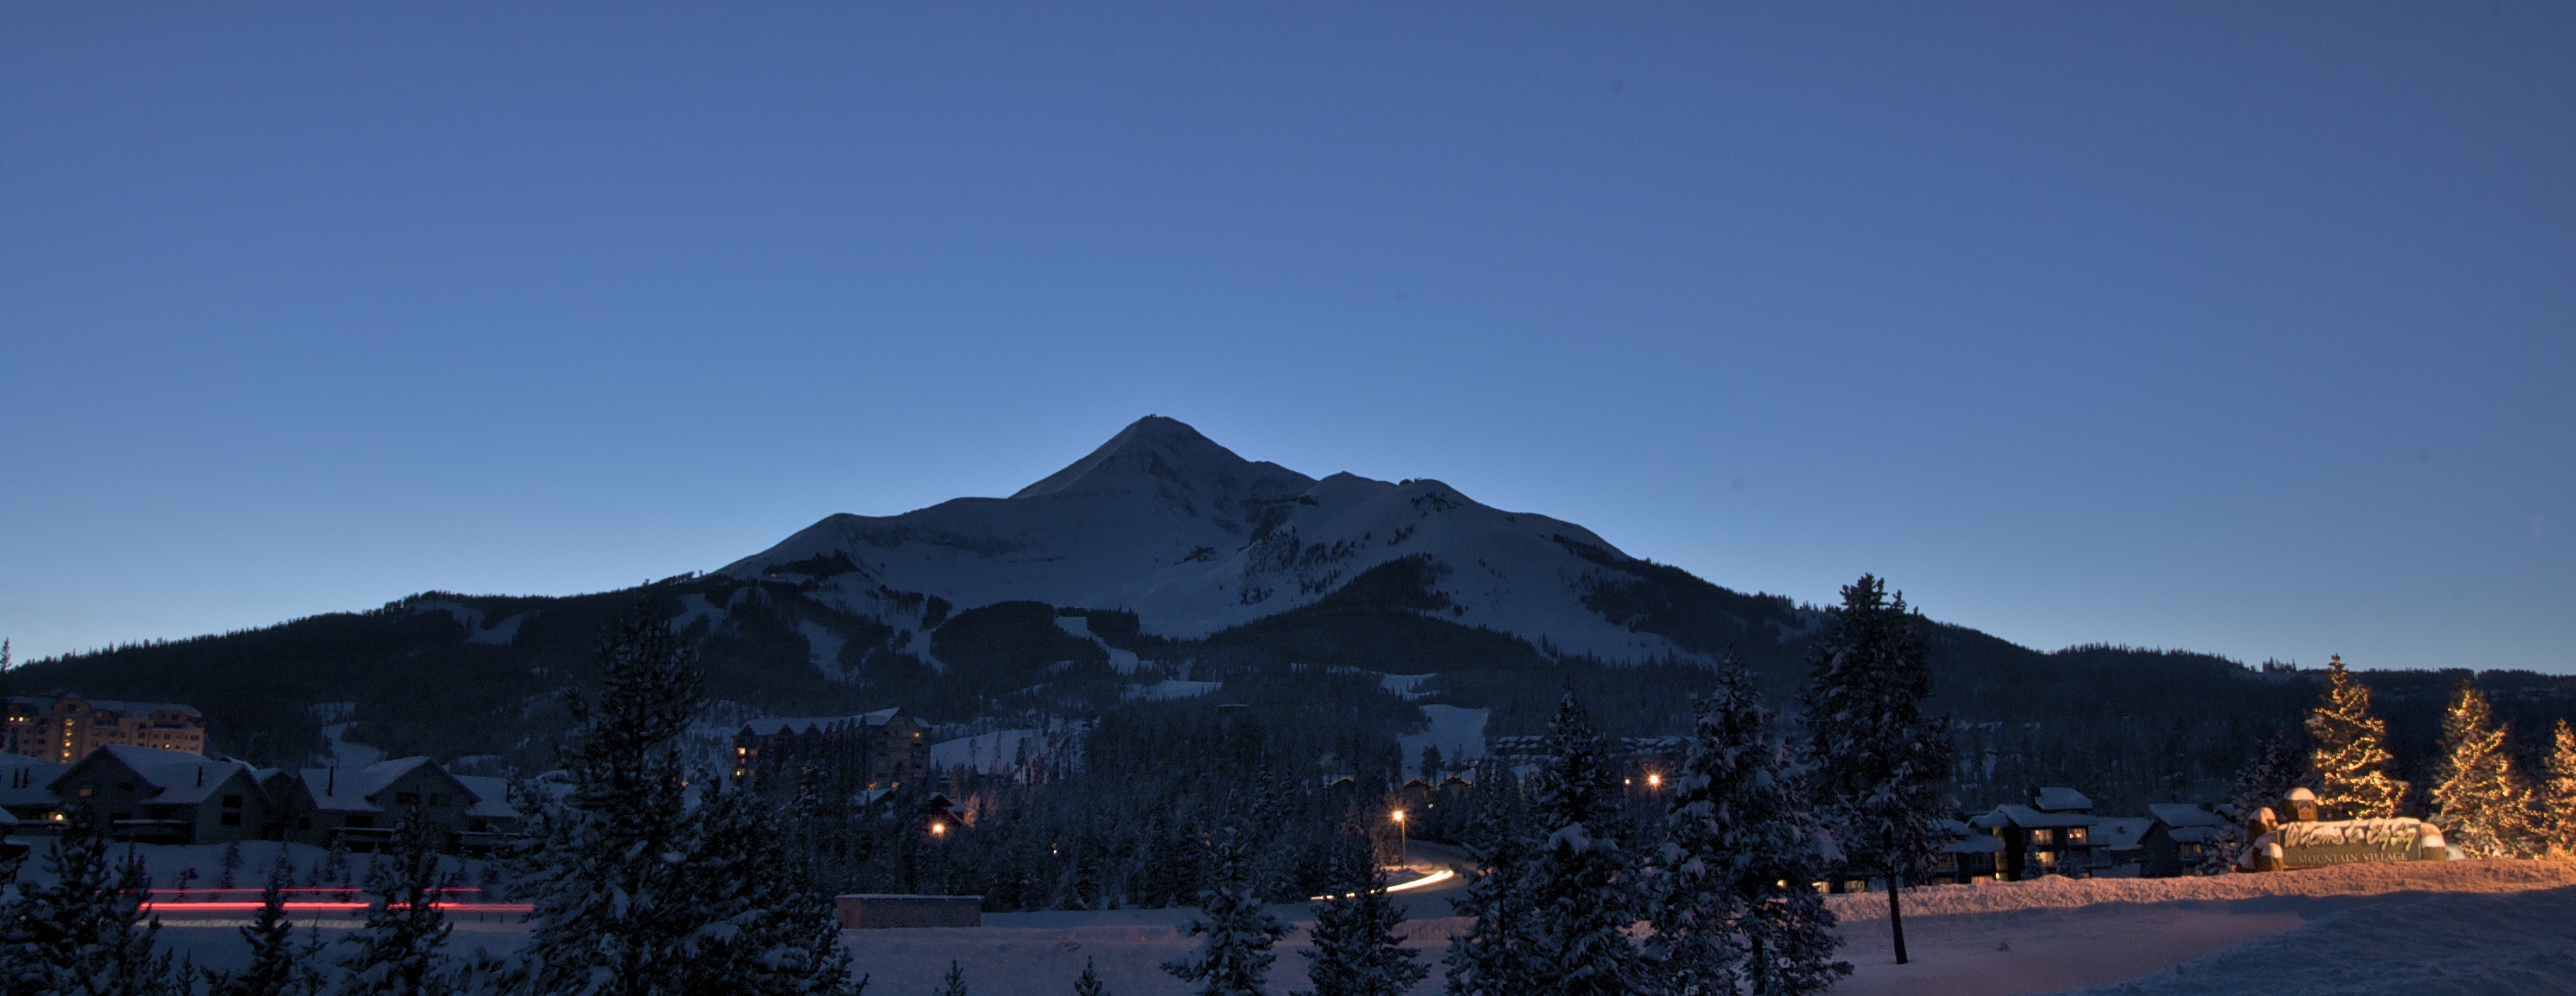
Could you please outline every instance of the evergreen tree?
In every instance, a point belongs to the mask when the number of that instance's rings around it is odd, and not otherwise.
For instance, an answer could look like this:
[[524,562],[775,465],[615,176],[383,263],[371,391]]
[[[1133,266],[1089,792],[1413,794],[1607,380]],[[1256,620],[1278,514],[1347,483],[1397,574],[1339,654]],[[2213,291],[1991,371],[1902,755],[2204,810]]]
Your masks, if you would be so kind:
[[685,774],[674,741],[703,707],[697,661],[646,601],[603,640],[597,655],[602,685],[597,700],[572,699],[574,729],[558,751],[573,788],[564,802],[541,806],[532,821],[534,843],[517,856],[517,893],[533,903],[531,936],[522,953],[519,982],[541,993],[580,993],[586,996],[658,996],[714,990],[759,994],[830,994],[851,992],[847,957],[820,936],[837,937],[827,902],[814,894],[802,862],[786,860],[776,850],[782,837],[751,800],[717,791],[694,813],[682,805]]
[[[1446,968],[1445,991],[1451,996],[1516,996],[1539,991],[1541,971],[1537,961],[1536,919],[1525,884],[1529,876],[1530,850],[1515,821],[1514,799],[1506,793],[1480,812],[1469,832],[1466,849],[1474,867],[1460,869],[1468,883],[1463,896],[1450,901],[1455,915],[1470,920],[1467,932],[1452,936],[1443,963]],[[1498,787],[1509,793],[1508,773],[1497,771],[1492,777],[1504,780]]]
[[1216,841],[1212,852],[1214,881],[1201,897],[1202,915],[1180,928],[1185,936],[1205,936],[1200,948],[1185,958],[1164,963],[1162,968],[1182,981],[1198,983],[1197,996],[1262,996],[1267,972],[1277,956],[1269,950],[1289,928],[1261,908],[1250,880],[1252,862],[1248,846],[1237,831],[1229,829]]
[[1817,769],[1814,786],[1850,869],[1886,881],[1896,963],[1907,962],[1900,899],[1907,884],[1921,879],[1942,836],[1939,820],[1945,815],[1934,785],[1949,770],[1951,747],[1945,722],[1925,719],[1919,704],[1931,691],[1927,640],[1921,615],[1909,609],[1900,594],[1890,598],[1882,579],[1867,575],[1842,590],[1843,603],[1832,632],[1812,649],[1805,715]]
[[1309,960],[1308,976],[1316,988],[1300,996],[1404,996],[1429,973],[1429,967],[1416,962],[1417,953],[1404,947],[1396,932],[1406,917],[1389,896],[1384,875],[1364,860],[1341,862],[1332,897],[1314,906],[1317,918],[1310,935],[1314,946],[1299,952]]
[[278,860],[267,877],[262,894],[262,907],[250,925],[238,929],[250,949],[251,963],[239,972],[207,972],[208,996],[319,996],[325,981],[311,962],[323,949],[318,940],[300,946],[293,937],[293,927],[285,914],[283,891],[292,878],[292,869],[281,848]]
[[2466,676],[2459,681],[2443,721],[2443,754],[2430,795],[2447,843],[2469,855],[2481,857],[2511,856],[2525,844],[2528,831],[2530,792],[2515,773],[2506,748],[2507,730],[2495,723],[2489,701]]
[[687,831],[688,856],[679,863],[680,881],[691,900],[689,915],[701,925],[682,946],[686,964],[677,982],[685,993],[804,994],[842,992],[849,977],[849,956],[839,947],[840,931],[831,896],[814,877],[812,862],[788,849],[789,832],[777,810],[754,792],[736,788],[709,788]]
[[443,949],[453,929],[437,906],[450,882],[442,872],[426,820],[416,810],[402,816],[388,845],[370,864],[364,885],[371,899],[364,923],[345,937],[342,943],[351,949],[336,962],[342,971],[339,993],[343,996],[447,996],[458,991],[457,970]]
[[952,960],[951,967],[943,976],[940,988],[935,992],[933,996],[970,996],[969,990],[965,982],[960,962]]
[[17,882],[18,896],[0,911],[0,994],[7,996],[151,996],[186,991],[195,972],[173,967],[169,954],[154,952],[160,924],[142,911],[151,887],[141,857],[130,848],[122,859],[110,864],[110,842],[102,816],[76,804],[67,807],[64,829],[42,861],[55,880],[49,885]]
[[217,888],[227,890],[236,889],[236,874],[242,866],[243,862],[239,841],[235,840],[227,843],[221,857],[219,878]]
[[1086,966],[1082,973],[1076,980],[1074,986],[1074,996],[1109,996],[1104,982],[1097,973],[1092,959],[1086,957]]
[[1620,847],[1617,821],[1618,783],[1608,758],[1608,745],[1569,690],[1563,696],[1546,740],[1549,756],[1535,783],[1531,808],[1536,835],[1525,888],[1532,920],[1533,966],[1539,970],[1540,992],[1570,996],[1613,996],[1630,992],[1647,984],[1639,952],[1627,932],[1641,917],[1631,878],[1632,860]]
[[1799,785],[1804,772],[1785,743],[1773,738],[1751,675],[1731,659],[1716,689],[1698,702],[1693,742],[1668,804],[1668,836],[1660,852],[1654,943],[1668,991],[1677,996],[1749,992],[1770,995],[1821,992],[1853,968],[1832,958],[1839,943],[1834,917],[1810,883],[1822,875],[1828,837]]
[[2385,818],[2394,816],[2407,786],[2386,772],[2392,759],[2384,748],[2386,724],[2371,714],[2369,690],[2349,674],[2339,655],[2331,657],[2325,692],[2304,725],[2315,744],[2311,762],[2319,783],[2317,793],[2321,819]]
[[2235,823],[2223,828],[2209,844],[2200,869],[2204,874],[2219,874],[2234,871],[2239,853],[2252,839],[2246,829],[2253,825],[2262,809],[2278,806],[2285,795],[2307,778],[2306,760],[2292,734],[2285,730],[2273,735],[2261,750],[2239,770],[2232,799]]
[[2553,746],[2544,766],[2546,777],[2538,796],[2535,817],[2537,850],[2554,851],[2559,857],[2576,857],[2576,730],[2572,730],[2567,718],[2557,720],[2553,733]]

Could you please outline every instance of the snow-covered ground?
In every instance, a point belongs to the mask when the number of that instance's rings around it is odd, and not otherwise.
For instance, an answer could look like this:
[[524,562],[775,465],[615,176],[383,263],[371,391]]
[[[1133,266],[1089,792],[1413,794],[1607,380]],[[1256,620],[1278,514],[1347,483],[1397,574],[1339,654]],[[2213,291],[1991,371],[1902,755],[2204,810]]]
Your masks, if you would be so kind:
[[[1859,969],[1835,993],[1957,996],[2085,991],[2089,996],[2176,996],[2187,993],[2342,994],[2544,994],[2576,992],[2576,862],[2460,861],[2330,868],[2299,872],[2165,880],[2095,879],[1941,887],[1908,892],[1906,918],[1911,964],[1892,964],[1882,894],[1833,897],[1850,942],[1842,954]],[[859,970],[873,974],[872,992],[929,992],[954,959],[978,996],[1057,996],[1091,959],[1113,991],[1134,996],[1183,993],[1188,989],[1156,967],[1192,947],[1172,930],[1191,910],[991,915],[983,928],[855,931],[843,935]],[[1433,964],[1463,920],[1437,916],[1450,889],[1407,895],[1406,942]],[[214,968],[238,961],[240,944],[231,926],[191,922],[166,927],[164,937]],[[1281,946],[1269,987],[1280,994],[1304,987],[1304,922]],[[469,922],[458,926],[457,946],[513,949],[524,935],[511,925]],[[1305,906],[1272,907],[1284,919],[1311,920]],[[1416,993],[1439,992],[1437,972]]]

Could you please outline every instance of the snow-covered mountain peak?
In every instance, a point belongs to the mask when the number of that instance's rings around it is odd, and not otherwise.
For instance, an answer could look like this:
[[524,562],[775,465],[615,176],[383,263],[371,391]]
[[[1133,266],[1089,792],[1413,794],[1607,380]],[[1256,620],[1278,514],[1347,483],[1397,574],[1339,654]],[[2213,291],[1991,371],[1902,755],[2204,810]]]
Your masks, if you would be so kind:
[[1194,497],[1219,500],[1249,497],[1291,497],[1314,484],[1314,480],[1273,463],[1248,461],[1176,419],[1150,415],[1130,424],[1082,459],[1012,495],[1013,500],[1076,494],[1119,494],[1163,490],[1182,492]]
[[817,598],[901,628],[936,626],[923,595],[963,610],[1004,601],[1037,601],[1065,608],[1132,610],[1149,633],[1193,639],[1318,602],[1358,577],[1385,566],[1425,588],[1408,603],[1452,623],[1510,633],[1566,651],[1634,661],[1681,655],[1674,644],[1607,619],[1592,603],[1604,584],[1619,584],[1628,557],[1582,526],[1530,513],[1508,513],[1476,502],[1442,481],[1425,478],[1391,482],[1338,472],[1319,481],[1272,463],[1248,461],[1177,420],[1152,415],[1131,424],[1082,459],[1005,499],[963,498],[896,516],[834,515],[723,571],[741,578],[811,579]]

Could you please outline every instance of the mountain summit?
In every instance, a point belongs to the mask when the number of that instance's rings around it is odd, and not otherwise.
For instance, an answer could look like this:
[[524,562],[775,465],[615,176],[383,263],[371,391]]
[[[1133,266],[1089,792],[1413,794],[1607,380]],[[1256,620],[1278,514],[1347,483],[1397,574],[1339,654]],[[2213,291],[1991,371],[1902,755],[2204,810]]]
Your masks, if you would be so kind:
[[1067,608],[1133,612],[1149,635],[1193,639],[1320,602],[1371,571],[1394,570],[1420,589],[1406,602],[1412,611],[1520,637],[1533,646],[1630,661],[1700,656],[1604,608],[1645,567],[1585,528],[1548,517],[1493,509],[1436,480],[1378,481],[1341,472],[1319,480],[1268,462],[1246,460],[1176,419],[1150,416],[1132,423],[1085,457],[1004,499],[962,498],[897,516],[834,515],[720,572],[740,579],[777,578],[813,583],[808,597],[901,630],[924,632],[939,622],[926,598],[963,610],[1003,602],[1039,602]]

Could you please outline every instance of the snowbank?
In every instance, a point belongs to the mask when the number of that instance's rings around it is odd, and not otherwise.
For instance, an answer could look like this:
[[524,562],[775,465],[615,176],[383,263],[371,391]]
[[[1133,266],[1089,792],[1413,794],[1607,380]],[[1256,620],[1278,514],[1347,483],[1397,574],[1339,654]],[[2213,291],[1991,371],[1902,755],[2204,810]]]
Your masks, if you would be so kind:
[[[2277,897],[2373,896],[2404,892],[2503,893],[2576,886],[2576,861],[2473,860],[2469,861],[2352,864],[2299,871],[2158,879],[2070,879],[2053,876],[2037,880],[1908,890],[1903,901],[1907,917],[1997,913],[2041,909],[2062,909],[2110,903],[2144,904],[2201,901],[2229,901]],[[1883,893],[1830,896],[1828,904],[1844,922],[1885,918],[1888,907]]]

